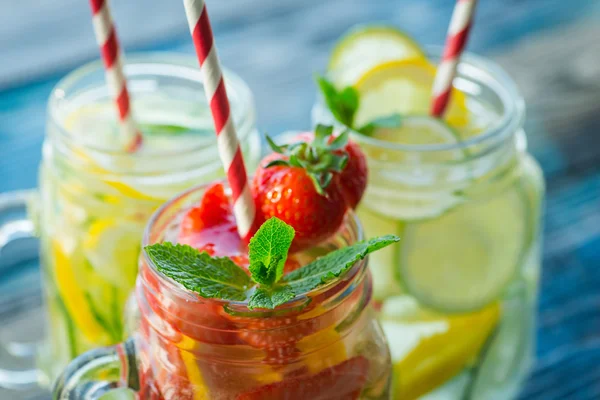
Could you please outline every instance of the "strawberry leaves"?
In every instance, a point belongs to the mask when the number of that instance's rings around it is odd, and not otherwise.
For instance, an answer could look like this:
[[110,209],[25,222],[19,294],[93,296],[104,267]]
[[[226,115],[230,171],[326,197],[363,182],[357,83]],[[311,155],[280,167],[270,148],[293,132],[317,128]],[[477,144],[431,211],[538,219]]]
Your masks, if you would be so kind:
[[343,149],[347,145],[349,138],[349,132],[344,132],[336,137],[332,137],[333,133],[333,126],[318,125],[315,130],[315,136],[313,141],[309,143],[305,142],[300,142],[287,145],[277,145],[271,138],[267,136],[267,142],[274,152],[286,156],[285,158],[273,160],[264,167],[269,168],[275,166],[281,166],[296,167],[304,169],[313,182],[316,190],[320,195],[325,195],[325,191],[333,179],[333,172],[341,173],[348,163],[348,155]]
[[264,223],[250,241],[249,248],[250,276],[230,259],[226,257],[211,257],[208,253],[199,251],[187,245],[173,244],[166,242],[147,246],[144,250],[158,271],[204,298],[214,298],[229,301],[246,302],[249,309],[259,308],[273,309],[340,276],[366,255],[400,240],[397,236],[389,235],[357,243],[329,253],[302,267],[283,276],[283,271],[290,247],[295,234],[294,229],[278,218],[271,218]]

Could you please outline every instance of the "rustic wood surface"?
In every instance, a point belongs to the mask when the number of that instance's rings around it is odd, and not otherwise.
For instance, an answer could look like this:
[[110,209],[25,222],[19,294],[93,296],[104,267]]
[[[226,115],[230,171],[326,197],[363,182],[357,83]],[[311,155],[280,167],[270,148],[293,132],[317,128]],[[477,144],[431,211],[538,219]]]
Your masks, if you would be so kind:
[[[544,261],[539,307],[536,368],[523,390],[522,399],[546,400],[563,399],[589,400],[600,398],[600,201],[600,2],[595,0],[562,1],[556,0],[487,0],[480,3],[470,49],[495,59],[515,77],[528,103],[527,129],[530,149],[544,168],[548,188],[545,220]],[[207,0],[222,60],[248,82],[256,96],[260,129],[275,134],[287,129],[301,129],[309,126],[309,112],[315,96],[312,74],[323,69],[334,41],[351,25],[376,21],[392,23],[412,33],[422,43],[441,44],[453,3],[449,0]],[[55,82],[70,69],[96,55],[86,2],[71,0],[23,0],[0,11],[0,192],[35,187],[44,128],[46,99]],[[142,8],[142,0],[113,1],[117,21],[127,50],[161,50],[192,52],[181,2],[170,0],[151,0]],[[37,260],[19,264],[17,269],[4,258],[0,263],[0,339],[33,340],[39,336],[42,323]],[[0,390],[0,399],[46,399],[49,395],[35,391],[17,395]],[[140,29],[134,26],[141,21],[145,22]],[[35,248],[35,242],[23,246]],[[34,4],[38,11],[30,12]]]

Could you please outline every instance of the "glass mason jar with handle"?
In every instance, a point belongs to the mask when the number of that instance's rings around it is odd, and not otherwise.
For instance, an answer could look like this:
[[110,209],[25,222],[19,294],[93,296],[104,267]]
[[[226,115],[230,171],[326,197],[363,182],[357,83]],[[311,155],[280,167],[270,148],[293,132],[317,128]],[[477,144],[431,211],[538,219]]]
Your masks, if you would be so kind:
[[[394,233],[401,237],[401,242],[372,255],[370,261],[374,282],[374,296],[380,308],[379,316],[391,347],[395,384],[395,399],[412,399],[431,394],[453,399],[505,399],[514,397],[532,362],[534,352],[535,314],[540,265],[540,234],[544,187],[542,173],[537,163],[527,152],[523,124],[525,113],[524,103],[513,81],[496,64],[472,55],[461,57],[451,109],[446,123],[427,117],[429,89],[409,90],[418,86],[410,79],[430,79],[426,61],[421,59],[389,62],[375,67],[354,85],[362,96],[357,116],[362,124],[397,111],[410,109],[417,114],[400,114],[400,126],[377,129],[367,136],[354,131],[351,138],[360,144],[368,159],[369,183],[358,213],[367,235]],[[313,123],[334,123],[343,128],[321,99],[313,108]],[[405,85],[394,87],[384,79],[374,84],[372,75],[386,75]],[[365,84],[379,85],[366,94]],[[363,97],[366,104],[381,106],[363,109]],[[416,97],[420,90],[426,98]]]
[[[49,384],[74,357],[92,348],[114,344],[124,340],[123,308],[135,281],[141,237],[145,224],[155,210],[169,198],[187,188],[225,175],[218,154],[209,107],[205,100],[201,75],[194,57],[167,53],[129,56],[125,68],[132,100],[133,114],[144,136],[143,146],[137,153],[128,153],[119,147],[119,131],[114,104],[105,83],[104,70],[99,61],[84,66],[71,73],[56,86],[49,99],[47,129],[39,178],[39,200],[32,217],[37,224],[41,243],[42,282],[47,310],[48,332],[37,358],[43,384]],[[257,164],[261,154],[259,134],[255,126],[255,110],[252,93],[238,75],[225,71],[227,88],[246,163],[251,171]]]
[[[246,303],[202,298],[159,272],[155,264],[143,252],[136,288],[136,328],[133,337],[123,344],[90,352],[79,357],[66,370],[55,386],[54,399],[93,399],[116,387],[133,389],[143,399],[185,400],[198,398],[227,399],[308,398],[389,399],[391,369],[388,348],[371,306],[372,284],[366,260],[359,261],[338,278],[315,290],[299,295],[289,302],[273,310],[249,309]],[[174,232],[179,232],[182,216],[189,208],[199,203],[205,189],[201,186],[174,198],[157,212],[148,225],[142,246],[173,240]],[[339,232],[325,243],[294,256],[298,259],[314,259],[317,255],[350,245],[364,238],[356,216],[349,214]]]

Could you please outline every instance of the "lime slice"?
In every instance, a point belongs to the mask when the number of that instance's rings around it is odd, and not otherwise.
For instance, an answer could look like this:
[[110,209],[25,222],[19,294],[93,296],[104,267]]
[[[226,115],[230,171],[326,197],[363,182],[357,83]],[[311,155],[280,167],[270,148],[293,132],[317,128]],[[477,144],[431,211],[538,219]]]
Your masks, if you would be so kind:
[[[407,145],[420,145],[453,144],[460,142],[460,134],[446,122],[430,116],[408,116],[401,119],[400,126],[392,128],[376,128],[371,136],[380,140],[392,143]],[[402,154],[406,162],[433,163],[439,163],[464,159],[468,156],[466,150],[451,149],[442,151],[434,151],[414,152],[410,154]],[[397,158],[401,156],[397,150],[388,150],[387,159]],[[383,148],[380,152],[387,152]]]
[[389,128],[378,128],[373,132],[372,137],[392,143],[410,145],[451,144],[460,142],[460,134],[448,124],[443,121],[433,117],[427,116],[408,116],[401,119],[401,123],[399,127]]
[[[359,210],[368,209],[360,219],[365,227],[372,224],[389,225],[386,230],[374,226],[370,235],[381,235],[397,231],[396,225],[403,223],[396,221],[409,221],[437,217],[464,200],[463,196],[447,189],[445,178],[437,169],[418,167],[422,164],[462,161],[467,156],[464,150],[452,149],[442,151],[404,152],[382,146],[372,146],[365,144],[362,148],[371,160],[380,160],[384,163],[393,162],[416,165],[406,169],[378,167],[377,161],[373,161],[375,171],[370,178],[370,185]],[[453,144],[459,142],[458,133],[445,122],[428,116],[408,116],[401,119],[401,126],[393,128],[376,128],[371,136],[390,143],[421,145],[440,144]],[[397,257],[390,256],[394,252],[399,253],[400,244],[378,251],[371,260],[385,257],[396,260],[394,265],[398,265]],[[425,183],[436,187],[427,191],[417,191],[414,187]],[[373,270],[377,297],[377,271]],[[395,233],[402,236],[402,231]],[[439,185],[432,184],[439,181]]]
[[[355,86],[360,96],[360,106],[355,119],[355,126],[362,126],[378,118],[394,114],[407,115],[428,115],[430,106],[432,87],[436,72],[436,68],[425,59],[412,59],[400,61],[392,61],[376,66],[364,74],[358,81]],[[465,95],[454,88],[448,109],[444,118],[449,124],[456,128],[462,127],[468,124],[469,118]]]
[[516,274],[522,261],[530,240],[528,217],[529,208],[516,184],[493,197],[478,201],[471,201],[459,206],[436,218],[407,224],[404,233],[400,258],[400,276],[403,286],[422,303],[438,310],[461,312],[479,309],[497,298]]
[[435,313],[419,306],[414,299],[408,296],[400,296],[384,302],[381,314],[381,324],[388,340],[393,364],[395,384],[394,388],[395,398],[415,399],[439,387],[463,371],[476,358],[487,339],[496,326],[500,316],[500,308],[497,302],[475,313],[448,316]]
[[138,258],[140,250],[141,236],[143,229],[143,225],[116,219],[98,219],[91,224],[82,242],[83,252],[97,274],[115,286],[128,289],[134,285],[137,272]]
[[339,87],[352,85],[367,71],[377,65],[388,61],[415,58],[425,58],[425,53],[415,41],[407,34],[393,27],[374,25],[354,28],[341,39],[335,47],[331,56],[328,69],[335,84]]

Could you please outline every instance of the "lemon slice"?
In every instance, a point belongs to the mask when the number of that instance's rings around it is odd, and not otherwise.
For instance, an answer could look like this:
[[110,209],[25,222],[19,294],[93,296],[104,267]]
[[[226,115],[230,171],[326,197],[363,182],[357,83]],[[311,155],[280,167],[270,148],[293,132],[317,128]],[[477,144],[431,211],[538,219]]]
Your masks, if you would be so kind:
[[[362,126],[380,117],[388,116],[397,113],[401,115],[428,115],[430,106],[432,87],[436,72],[436,68],[425,59],[412,59],[400,61],[392,61],[377,65],[362,76],[355,85],[360,95],[360,106],[354,121],[356,126]],[[444,118],[453,128],[459,128],[467,125],[469,121],[468,111],[466,105],[466,95],[454,88],[449,107]]]
[[517,273],[530,239],[528,218],[529,208],[516,184],[481,201],[471,201],[456,207],[437,218],[407,223],[404,233],[399,261],[399,270],[401,282],[406,290],[417,298],[421,303],[433,308],[453,312],[463,312],[479,309],[497,298]]
[[110,344],[110,339],[105,329],[96,319],[93,313],[88,306],[86,295],[77,278],[75,269],[77,266],[73,259],[73,255],[68,255],[58,241],[53,241],[52,246],[54,269],[57,287],[68,313],[78,328],[88,341],[97,345]]
[[392,307],[394,315],[387,315],[385,303],[381,318],[381,324],[388,340],[393,364],[395,385],[394,390],[395,397],[408,400],[415,399],[433,390],[460,373],[465,368],[475,361],[484,344],[496,326],[500,317],[500,306],[495,303],[475,313],[448,316],[432,313],[419,307],[414,300],[407,296],[401,296],[402,305],[398,302]]
[[[303,362],[309,370],[311,374],[317,374],[325,369],[338,364],[346,360],[348,356],[344,341],[340,334],[333,327],[322,330],[314,334],[305,337],[298,342],[296,346],[299,350],[306,354],[303,358]],[[323,344],[324,347],[319,350],[315,351],[315,343]]]
[[367,71],[379,64],[392,60],[400,60],[412,58],[424,58],[425,54],[418,44],[407,34],[393,27],[375,25],[371,26],[365,26],[353,29],[338,42],[334,49],[329,62],[328,70],[335,85],[341,87],[352,85]]
[[103,219],[92,222],[82,242],[83,252],[97,274],[115,286],[127,289],[133,287],[136,278],[139,253],[143,226],[131,222],[114,219]]

